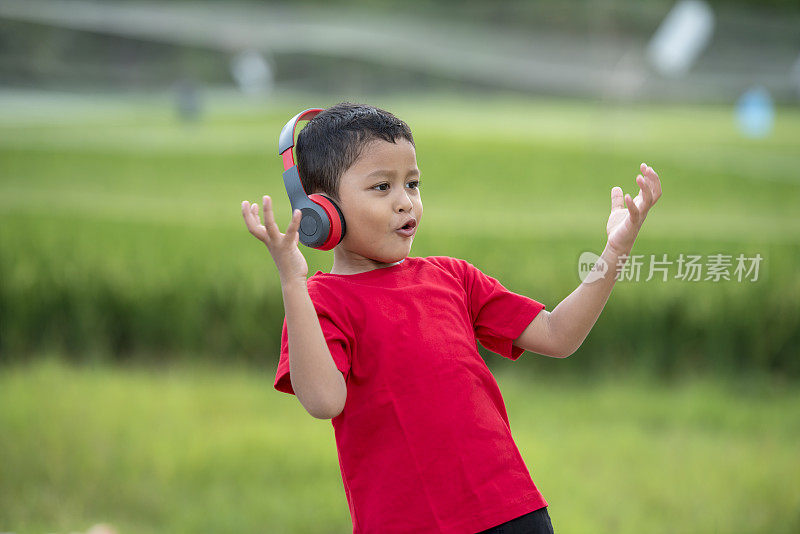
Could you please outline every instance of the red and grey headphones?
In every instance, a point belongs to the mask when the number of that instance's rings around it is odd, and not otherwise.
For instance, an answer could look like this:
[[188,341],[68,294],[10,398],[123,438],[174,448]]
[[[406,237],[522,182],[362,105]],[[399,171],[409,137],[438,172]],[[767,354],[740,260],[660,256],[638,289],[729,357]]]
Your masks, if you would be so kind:
[[335,202],[327,196],[320,194],[307,195],[302,185],[292,151],[294,144],[294,134],[297,123],[302,120],[310,120],[324,110],[319,108],[310,108],[299,113],[289,120],[282,129],[279,139],[279,154],[282,158],[284,168],[283,177],[284,184],[291,203],[292,213],[296,209],[301,209],[302,217],[299,230],[299,238],[300,242],[312,248],[323,250],[329,250],[335,247],[344,237],[346,230],[345,220],[342,212]]

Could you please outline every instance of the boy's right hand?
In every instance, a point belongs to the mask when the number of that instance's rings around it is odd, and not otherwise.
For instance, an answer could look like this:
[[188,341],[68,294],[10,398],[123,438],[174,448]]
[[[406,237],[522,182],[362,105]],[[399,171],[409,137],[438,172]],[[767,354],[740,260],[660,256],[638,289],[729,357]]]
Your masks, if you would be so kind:
[[298,247],[299,239],[299,227],[302,216],[300,210],[294,210],[286,234],[282,234],[274,220],[270,196],[263,196],[264,224],[262,225],[259,217],[257,204],[251,204],[247,201],[242,201],[242,212],[248,231],[266,245],[278,269],[282,283],[299,279],[305,282],[308,272],[308,265]]

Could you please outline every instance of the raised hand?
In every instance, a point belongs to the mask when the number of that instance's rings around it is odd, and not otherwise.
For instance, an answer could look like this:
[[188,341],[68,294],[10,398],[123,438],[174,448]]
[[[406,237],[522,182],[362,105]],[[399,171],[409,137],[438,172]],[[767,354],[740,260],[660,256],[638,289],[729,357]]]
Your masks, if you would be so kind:
[[636,182],[641,189],[634,199],[628,194],[623,195],[621,187],[612,187],[611,198],[611,212],[607,223],[608,245],[618,254],[625,255],[629,254],[640,229],[649,211],[662,195],[661,182],[655,171],[643,162],[640,167],[641,174],[637,175]]
[[264,223],[262,226],[259,216],[259,209],[257,204],[251,204],[247,201],[242,201],[242,212],[248,231],[266,245],[278,269],[282,284],[286,281],[301,278],[304,282],[308,273],[308,265],[298,247],[301,216],[301,210],[294,210],[292,217],[285,234],[281,233],[274,220],[270,196],[263,196]]

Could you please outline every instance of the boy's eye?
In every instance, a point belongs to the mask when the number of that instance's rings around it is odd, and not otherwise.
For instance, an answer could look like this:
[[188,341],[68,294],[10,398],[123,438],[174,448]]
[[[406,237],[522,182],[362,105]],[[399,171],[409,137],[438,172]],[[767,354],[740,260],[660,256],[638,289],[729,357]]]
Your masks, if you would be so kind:
[[[387,191],[390,184],[386,183],[382,183],[373,187],[373,189],[379,188],[381,188],[377,190],[383,191]],[[408,185],[412,186],[412,188],[416,189],[420,187],[420,182],[418,181],[413,181],[408,183]]]

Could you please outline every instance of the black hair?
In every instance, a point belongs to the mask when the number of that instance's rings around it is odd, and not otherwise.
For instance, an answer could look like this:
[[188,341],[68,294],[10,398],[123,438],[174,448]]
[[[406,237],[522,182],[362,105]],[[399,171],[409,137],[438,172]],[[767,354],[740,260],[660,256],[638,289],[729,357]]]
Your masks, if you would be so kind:
[[298,172],[304,189],[308,194],[321,192],[339,202],[339,181],[344,172],[354,164],[367,144],[378,139],[394,143],[399,139],[406,139],[414,146],[411,130],[406,123],[389,112],[373,106],[344,102],[333,106],[320,113],[309,122],[297,137],[296,148]]

